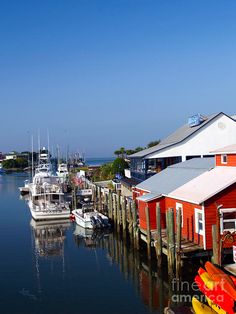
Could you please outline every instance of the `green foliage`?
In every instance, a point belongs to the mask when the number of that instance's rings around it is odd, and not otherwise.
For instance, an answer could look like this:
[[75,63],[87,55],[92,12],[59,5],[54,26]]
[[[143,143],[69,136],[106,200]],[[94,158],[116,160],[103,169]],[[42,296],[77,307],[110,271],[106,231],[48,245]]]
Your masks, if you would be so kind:
[[156,141],[152,141],[148,143],[147,148],[148,148],[158,145],[160,142],[160,140],[154,140]]
[[128,163],[123,159],[125,158],[116,158],[112,163],[108,163],[103,165],[95,171],[93,172],[92,177],[92,181],[99,181],[110,180],[114,178],[117,173],[124,175],[124,169],[129,168],[129,167]]
[[145,148],[140,147],[136,147],[135,149],[135,153],[143,150]]
[[114,175],[118,173],[122,175],[124,175],[124,169],[130,168],[129,167],[129,166],[127,162],[122,158],[117,158],[113,161],[112,166],[112,170]]
[[28,166],[28,162],[26,158],[20,157],[16,158],[18,159],[14,159],[4,160],[2,164],[3,164],[3,168],[8,169],[23,169],[27,167]]
[[113,163],[109,163],[102,165],[100,168],[100,176],[101,180],[108,180],[113,178]]
[[122,147],[118,150],[115,151],[114,154],[119,157],[124,158],[127,156],[128,156],[143,150],[146,148],[149,148],[159,144],[160,142],[160,140],[156,140],[149,142],[147,145],[147,147],[143,147],[145,148],[139,146],[134,149],[126,149],[123,147]]

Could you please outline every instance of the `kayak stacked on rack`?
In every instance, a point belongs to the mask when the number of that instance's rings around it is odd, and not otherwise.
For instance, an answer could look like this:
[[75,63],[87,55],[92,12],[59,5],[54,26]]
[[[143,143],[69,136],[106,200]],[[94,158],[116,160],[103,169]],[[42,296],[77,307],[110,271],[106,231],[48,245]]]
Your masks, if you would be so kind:
[[205,296],[208,306],[202,303],[194,296],[192,300],[192,305],[194,310],[196,314],[203,313],[201,314],[208,313],[216,314],[214,313],[223,314],[236,314],[236,277],[229,275],[219,268],[214,265],[210,262],[205,262],[205,269],[200,267],[198,271],[198,275],[195,277],[195,281],[199,289]]

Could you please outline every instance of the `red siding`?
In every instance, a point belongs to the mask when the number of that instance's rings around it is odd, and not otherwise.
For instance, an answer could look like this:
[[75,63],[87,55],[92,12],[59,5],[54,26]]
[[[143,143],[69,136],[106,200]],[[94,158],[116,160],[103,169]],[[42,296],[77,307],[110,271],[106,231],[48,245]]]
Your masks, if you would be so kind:
[[234,184],[229,187],[207,201],[205,203],[205,213],[206,235],[206,248],[211,250],[212,246],[212,225],[217,223],[217,205],[223,205],[223,208],[236,208],[236,184]]
[[139,207],[138,205],[139,211],[139,216],[140,228],[145,230],[147,229],[146,216],[145,210],[146,206],[148,206],[149,212],[150,222],[150,226],[151,230],[155,230],[157,228],[156,225],[156,206],[157,202],[160,202],[161,214],[161,224],[162,228],[165,228],[166,226],[165,211],[165,204],[164,197],[148,202],[139,201]]
[[182,233],[182,237],[194,242],[194,243],[199,244],[203,246],[203,236],[195,232],[195,216],[194,209],[196,208],[200,209],[203,208],[199,205],[197,205],[190,203],[167,197],[166,197],[165,201],[166,209],[169,208],[173,208],[174,210],[174,216],[176,219],[176,203],[182,204],[183,212],[183,222]]
[[227,162],[226,164],[222,163],[221,162],[221,155],[216,155],[216,166],[234,166],[235,168],[236,164],[236,154],[221,154],[223,155],[227,155]]

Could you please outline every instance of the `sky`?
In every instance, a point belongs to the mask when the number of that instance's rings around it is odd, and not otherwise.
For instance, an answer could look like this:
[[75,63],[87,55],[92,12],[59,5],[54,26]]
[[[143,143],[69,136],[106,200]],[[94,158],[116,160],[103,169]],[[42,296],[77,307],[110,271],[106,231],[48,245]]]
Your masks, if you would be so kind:
[[61,151],[82,152],[88,157],[104,157],[112,156],[114,151],[120,147],[131,148],[145,145],[153,140],[164,138],[176,129],[187,122],[188,117],[198,113],[206,115],[222,111],[230,115],[236,113],[236,0],[39,0],[0,0],[0,151],[6,152],[12,150],[22,151],[30,149],[30,139],[33,134],[36,149],[37,135],[39,131],[42,144],[47,145],[47,129],[50,135],[50,149],[59,145]]

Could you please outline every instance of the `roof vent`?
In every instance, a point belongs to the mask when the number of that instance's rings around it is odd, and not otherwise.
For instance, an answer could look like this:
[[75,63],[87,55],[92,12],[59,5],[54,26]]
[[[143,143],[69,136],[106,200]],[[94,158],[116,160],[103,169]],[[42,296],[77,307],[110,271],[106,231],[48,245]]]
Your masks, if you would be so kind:
[[194,127],[199,125],[206,120],[207,120],[207,118],[200,114],[196,114],[188,118],[188,123],[189,127]]

